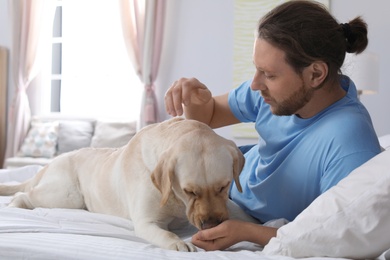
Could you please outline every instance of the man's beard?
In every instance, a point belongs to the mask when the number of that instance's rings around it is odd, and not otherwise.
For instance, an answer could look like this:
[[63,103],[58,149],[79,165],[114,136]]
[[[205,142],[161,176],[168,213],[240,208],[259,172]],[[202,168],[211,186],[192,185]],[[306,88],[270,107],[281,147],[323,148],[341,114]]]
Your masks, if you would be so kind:
[[[289,96],[288,98],[280,102],[278,102],[270,107],[271,111],[274,115],[282,116],[286,116],[296,114],[298,110],[299,110],[303,107],[309,102],[312,97],[315,90],[316,89],[306,89],[304,84],[302,84],[301,88],[300,88]],[[275,102],[274,98],[273,101]]]

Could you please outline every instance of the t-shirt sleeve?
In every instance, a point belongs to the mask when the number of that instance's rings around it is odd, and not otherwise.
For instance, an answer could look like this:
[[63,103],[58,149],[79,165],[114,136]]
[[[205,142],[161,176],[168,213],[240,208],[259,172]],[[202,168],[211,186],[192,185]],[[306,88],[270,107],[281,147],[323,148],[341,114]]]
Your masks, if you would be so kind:
[[250,87],[252,81],[246,81],[237,88],[230,91],[228,98],[229,105],[231,110],[237,119],[238,119],[242,122],[255,122],[258,115],[259,110],[259,106],[261,105],[262,100],[261,96],[258,91],[252,91]]

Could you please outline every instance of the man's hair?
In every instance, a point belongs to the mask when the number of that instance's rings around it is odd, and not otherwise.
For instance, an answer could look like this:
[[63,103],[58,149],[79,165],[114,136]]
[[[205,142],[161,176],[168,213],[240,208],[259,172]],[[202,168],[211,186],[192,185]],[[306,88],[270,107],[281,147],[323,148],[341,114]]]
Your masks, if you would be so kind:
[[360,53],[364,51],[368,44],[367,31],[367,25],[361,17],[357,17],[348,23],[340,24],[337,21],[322,4],[312,1],[297,0],[287,2],[276,7],[267,14],[259,21],[258,32],[257,37],[265,40],[285,52],[286,58],[286,62],[294,68],[297,73],[301,73],[303,69],[315,61],[324,61],[328,66],[329,70],[328,75],[325,81],[335,81],[341,73],[340,69],[345,59],[346,52],[353,53]]

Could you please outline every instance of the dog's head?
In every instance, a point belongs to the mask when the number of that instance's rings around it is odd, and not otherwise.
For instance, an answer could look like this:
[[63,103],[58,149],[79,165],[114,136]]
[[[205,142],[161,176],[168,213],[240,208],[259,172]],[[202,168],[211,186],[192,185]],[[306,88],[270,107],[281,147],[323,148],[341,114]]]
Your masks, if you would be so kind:
[[241,186],[239,180],[239,175],[244,164],[244,158],[241,152],[233,142],[224,139],[217,142],[205,145],[205,141],[195,140],[184,145],[181,143],[179,147],[174,147],[166,151],[160,158],[158,163],[151,176],[154,185],[158,188],[162,195],[161,205],[165,205],[170,197],[173,196],[180,200],[185,204],[187,217],[190,222],[199,229],[206,229],[217,225],[229,218],[227,207],[228,193],[233,179],[239,191],[241,192]]

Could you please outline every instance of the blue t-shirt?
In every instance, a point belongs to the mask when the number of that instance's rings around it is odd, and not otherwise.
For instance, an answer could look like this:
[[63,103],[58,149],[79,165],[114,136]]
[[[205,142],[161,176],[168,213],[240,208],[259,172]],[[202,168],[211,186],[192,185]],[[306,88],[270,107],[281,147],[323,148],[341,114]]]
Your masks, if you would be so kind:
[[233,184],[229,196],[247,212],[261,221],[265,222],[273,219],[284,218],[291,221],[311,203],[314,199],[344,178],[353,170],[380,152],[380,146],[368,112],[358,99],[355,85],[348,77],[344,76],[341,81],[341,85],[347,92],[346,96],[311,118],[303,119],[295,115],[289,116],[279,116],[273,115],[268,104],[264,102],[259,92],[250,90],[251,81],[245,82],[240,86],[229,93],[229,106],[234,115],[242,122],[255,122],[255,127],[259,135],[259,143],[245,153],[246,162],[240,176],[240,180],[243,190],[241,194]]

